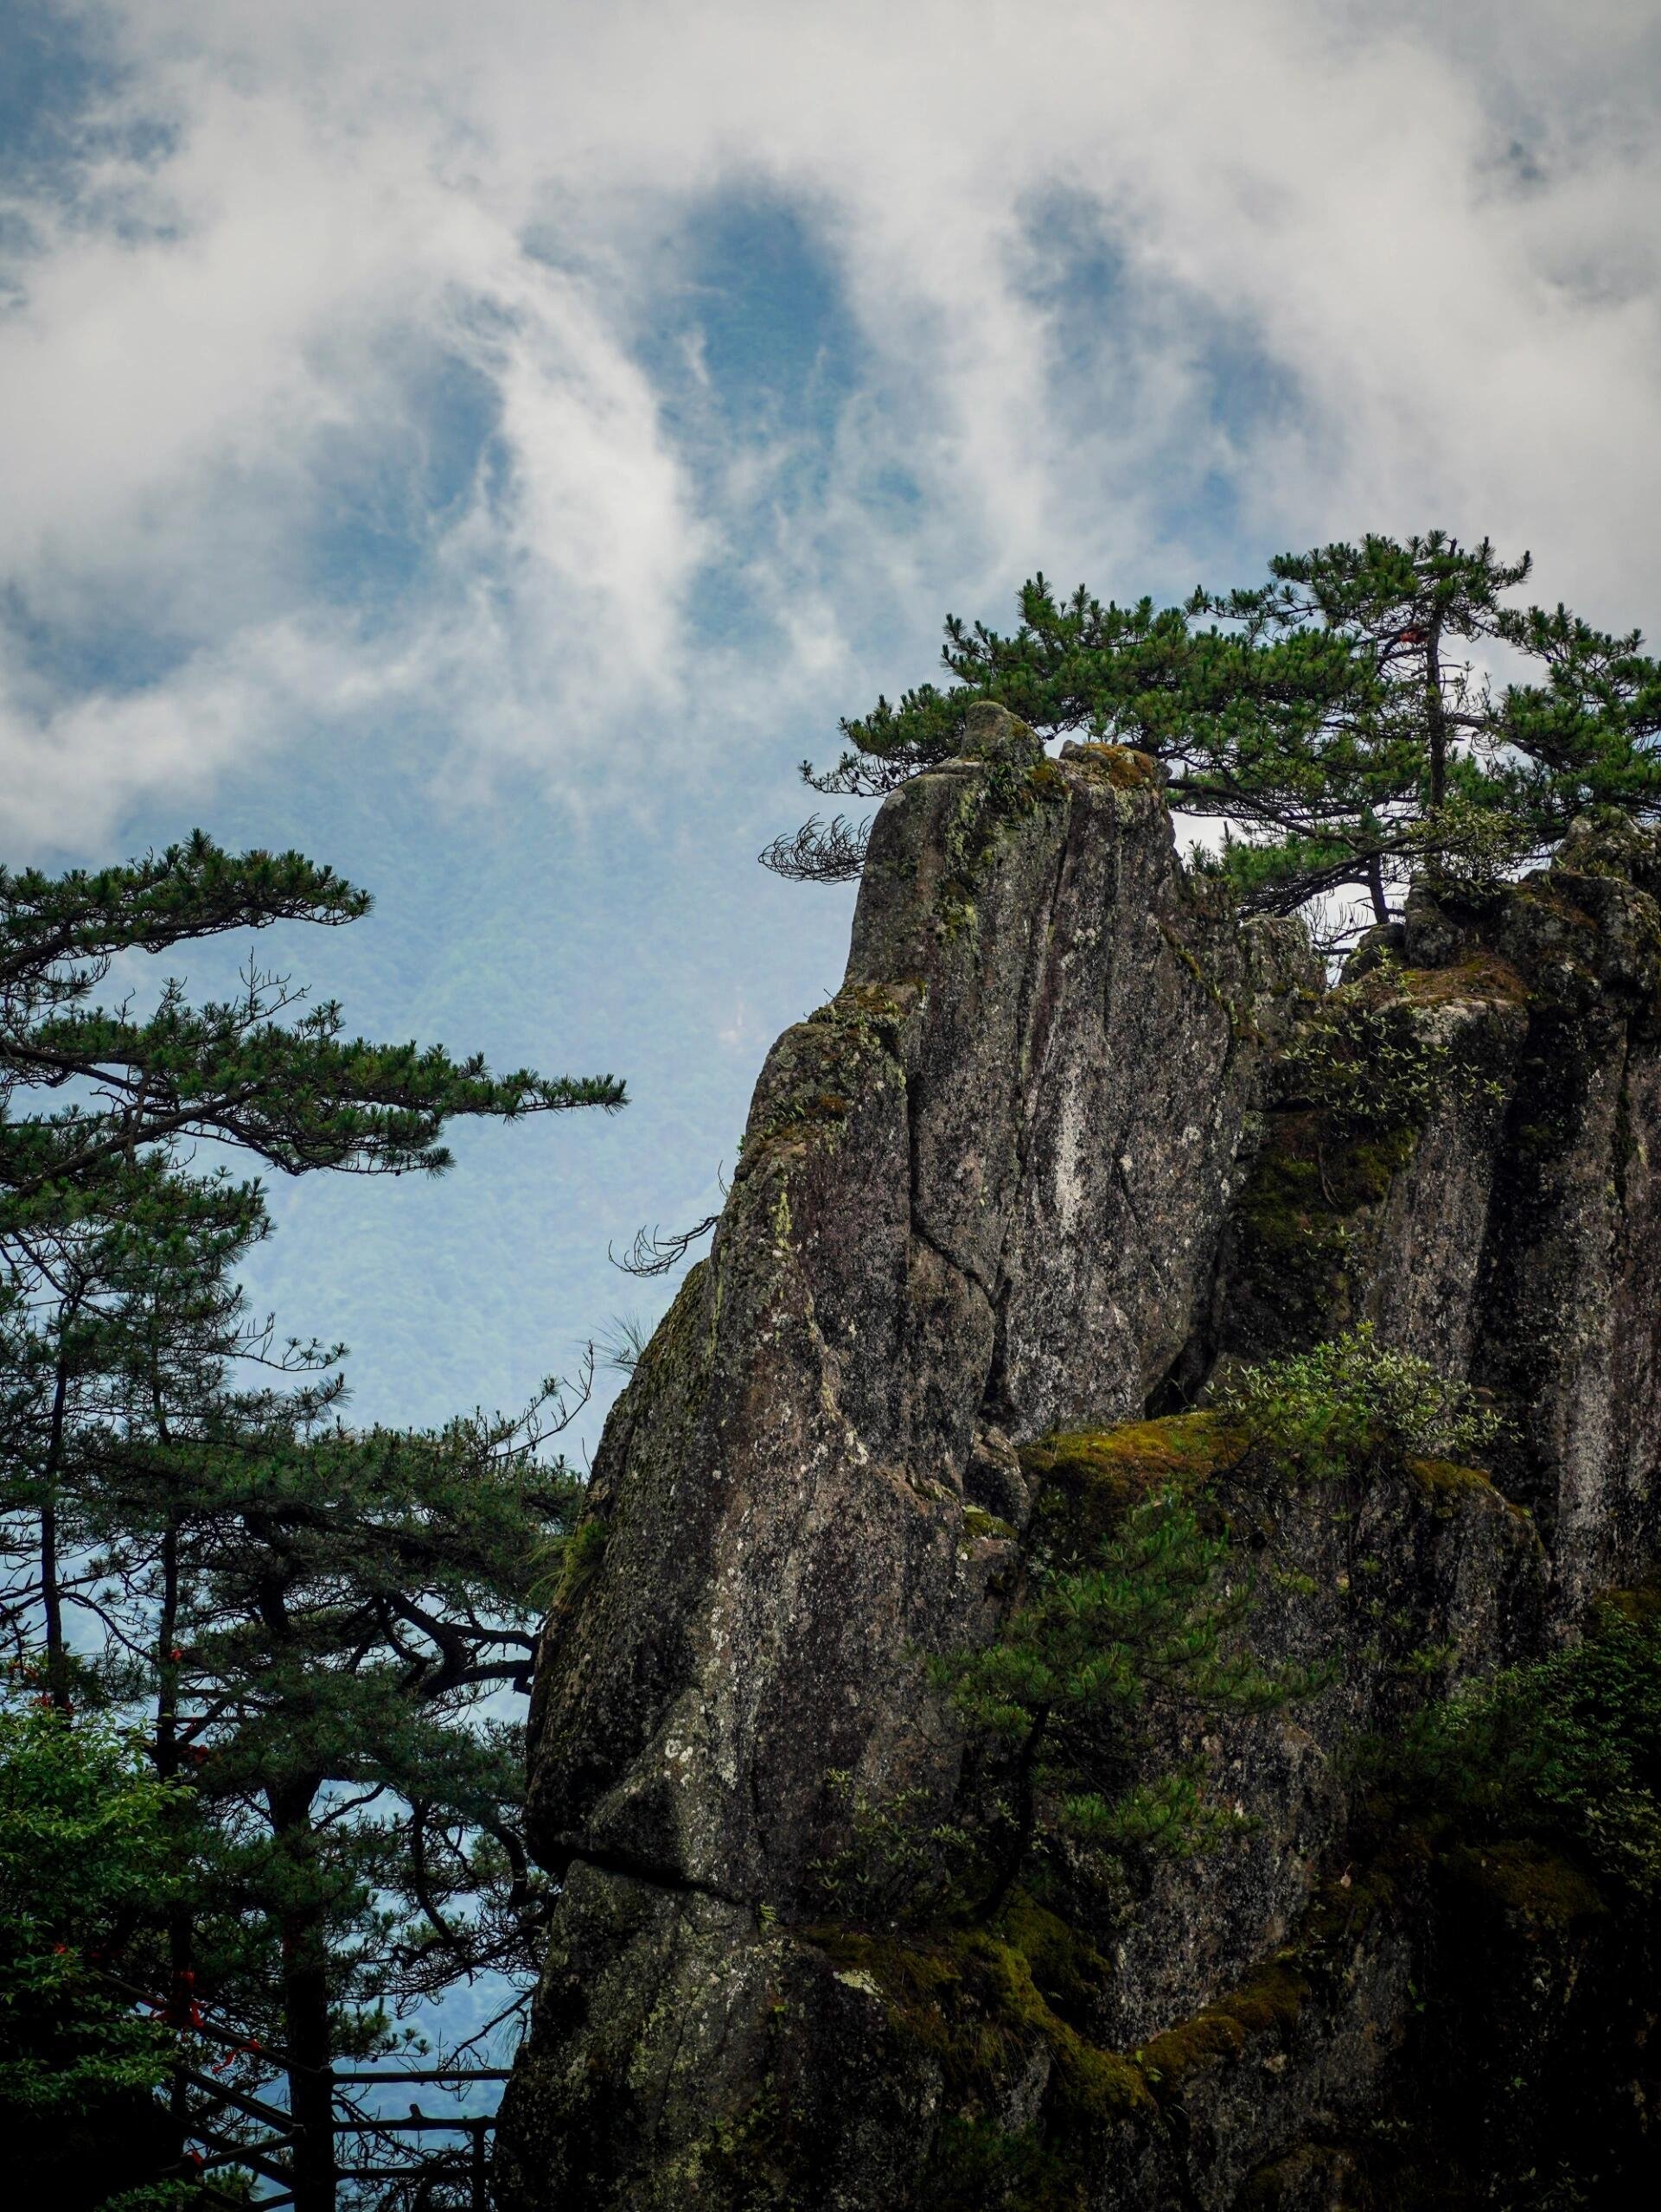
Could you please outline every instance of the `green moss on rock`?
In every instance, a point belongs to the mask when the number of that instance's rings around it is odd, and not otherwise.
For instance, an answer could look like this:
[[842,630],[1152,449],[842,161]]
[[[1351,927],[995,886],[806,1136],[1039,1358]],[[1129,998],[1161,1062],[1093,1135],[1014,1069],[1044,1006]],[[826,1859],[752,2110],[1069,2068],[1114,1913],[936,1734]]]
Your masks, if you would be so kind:
[[980,775],[962,778],[942,833],[943,870],[936,896],[936,931],[948,940],[966,933],[974,922],[979,887],[1006,838],[1041,810],[1064,805],[1069,796],[1069,779],[1059,765],[1046,756],[1036,735],[1013,716],[1004,715],[1001,733],[987,743],[966,744],[966,750],[985,762]]
[[1017,1533],[1009,1522],[978,1506],[971,1504],[964,1508],[961,1525],[964,1536],[970,1540],[987,1539],[1013,1540]]
[[1188,2021],[1156,2037],[1138,2054],[1148,2079],[1155,2083],[1162,2098],[1179,2093],[1189,2077],[1217,2063],[1238,2060],[1255,2037],[1274,2034],[1283,2046],[1295,2028],[1310,1993],[1310,1983],[1294,1953],[1287,1952],[1257,1967],[1236,1987]]
[[877,985],[849,985],[781,1039],[768,1068],[766,1097],[759,1099],[742,1148],[741,1175],[767,1147],[839,1140],[860,1097],[891,1076],[899,1081],[899,1032],[916,994]]
[[1500,1004],[1525,1004],[1530,995],[1528,984],[1511,964],[1492,952],[1481,949],[1466,959],[1446,967],[1393,969],[1388,972],[1395,985],[1415,1006],[1433,1006],[1463,1000],[1475,1000]]
[[1162,782],[1159,765],[1153,756],[1138,749],[1121,745],[1102,743],[1079,743],[1070,748],[1066,758],[1092,781],[1104,783],[1117,790],[1158,789]]
[[1408,1474],[1437,1513],[1446,1515],[1474,1501],[1499,1497],[1490,1476],[1482,1469],[1434,1457],[1410,1457],[1406,1463]]
[[1067,2004],[1082,1998],[1090,1979],[1104,1977],[1107,1965],[1066,1924],[1029,1903],[1017,1903],[995,1930],[956,1930],[921,1936],[827,1928],[804,1931],[846,1983],[878,1996],[897,2041],[933,2060],[941,2071],[947,2112],[964,2120],[996,2123],[1015,2084],[1029,2077],[1035,2056],[1049,2062],[1046,2124],[1061,2134],[1154,2109],[1143,2070],[1134,2060],[1092,2043],[1057,2010],[1052,1996]]
[[1243,1440],[1213,1413],[1200,1412],[1115,1426],[1105,1431],[1048,1436],[1022,1450],[1021,1467],[1034,1493],[1035,1533],[1052,1555],[1064,1563],[1092,1556],[1134,1506],[1164,1488],[1195,1489],[1239,1457]]
[[1366,2187],[1356,2156],[1345,2146],[1306,2143],[1299,2145],[1251,2175],[1237,2199],[1237,2212],[1358,2212],[1363,2203],[1371,2208],[1377,2201]]
[[1273,1113],[1235,1216],[1237,1259],[1234,1272],[1235,1327],[1240,1349],[1257,1357],[1294,1348],[1340,1331],[1352,1322],[1351,1274],[1357,1240],[1416,1151],[1419,1131],[1409,1123],[1382,1130],[1346,1132],[1313,1108]]

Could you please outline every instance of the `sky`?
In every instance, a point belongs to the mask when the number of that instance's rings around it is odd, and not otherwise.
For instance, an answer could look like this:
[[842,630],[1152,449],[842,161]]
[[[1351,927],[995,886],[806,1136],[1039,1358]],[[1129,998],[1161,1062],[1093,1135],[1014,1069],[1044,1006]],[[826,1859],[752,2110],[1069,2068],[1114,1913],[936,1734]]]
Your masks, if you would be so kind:
[[[684,1226],[714,1209],[766,1046],[840,981],[853,892],[781,883],[754,856],[808,808],[795,763],[834,753],[837,718],[932,673],[945,612],[1004,622],[1032,571],[1121,598],[1255,581],[1274,551],[1436,526],[1536,554],[1537,593],[1608,627],[1654,626],[1661,572],[1661,7],[1645,0],[0,0],[0,860],[62,867],[127,857],[201,826],[228,845],[297,846],[374,892],[374,914],[345,932],[270,932],[258,955],[344,1007],[353,1030],[629,1082],[627,1111],[459,1131],[444,1181],[280,1180],[251,1288],[290,1332],[349,1341],[358,1418],[419,1423],[521,1400],[623,1316],[653,1320],[674,1283],[636,1284],[606,1260],[643,1223]],[[248,953],[237,943],[169,963],[208,991]]]

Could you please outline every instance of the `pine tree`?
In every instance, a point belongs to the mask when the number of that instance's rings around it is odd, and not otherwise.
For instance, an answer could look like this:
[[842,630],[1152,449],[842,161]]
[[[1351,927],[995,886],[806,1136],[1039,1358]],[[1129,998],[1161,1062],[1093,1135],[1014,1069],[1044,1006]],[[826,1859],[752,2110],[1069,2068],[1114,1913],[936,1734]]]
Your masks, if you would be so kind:
[[[455,1117],[503,1118],[624,1104],[624,1087],[611,1077],[544,1079],[526,1069],[496,1077],[477,1056],[457,1062],[443,1049],[348,1038],[337,1004],[310,1005],[286,978],[250,966],[236,998],[192,1005],[181,982],[169,980],[148,1016],[93,1003],[116,957],[132,949],[159,954],[188,943],[293,919],[339,927],[368,912],[368,896],[295,853],[228,855],[198,831],[184,844],[123,867],[61,876],[0,871],[0,1238],[68,1211],[118,1203],[123,1167],[150,1148],[197,1136],[220,1139],[292,1175],[322,1168],[369,1173],[441,1172],[450,1162],[440,1138]],[[70,1101],[50,1111],[18,1112],[21,1101],[70,1089]]]
[[1003,1905],[1040,1836],[1065,1837],[1112,1856],[1197,1850],[1229,1828],[1230,1817],[1206,1805],[1192,1775],[1173,1769],[1147,1776],[1144,1727],[1151,1708],[1176,1702],[1209,1714],[1267,1710],[1308,1690],[1306,1673],[1262,1666],[1239,1640],[1252,1591],[1225,1528],[1207,1528],[1192,1504],[1172,1492],[1139,1503],[1110,1533],[1075,1557],[1029,1565],[1032,1590],[994,1641],[949,1654],[933,1671],[973,1736],[1002,1746],[990,1882],[978,1904],[978,1917],[990,1921]]
[[515,1826],[521,1764],[516,1724],[476,1709],[496,1691],[529,1687],[536,1577],[558,1553],[577,1484],[545,1442],[564,1416],[556,1385],[519,1419],[462,1419],[435,1433],[348,1430],[340,1422],[342,1348],[281,1341],[248,1312],[236,1271],[270,1227],[259,1185],[192,1168],[193,1139],[218,1139],[284,1171],[441,1172],[447,1121],[623,1104],[618,1081],[492,1074],[479,1059],[347,1038],[340,1011],[250,964],[236,998],[197,1005],[171,980],[149,1015],[97,1003],[115,959],[296,918],[335,927],[367,911],[365,895],[294,854],[227,856],[199,833],[182,847],[99,874],[0,876],[0,1615],[16,1658],[71,1736],[99,1705],[133,1719],[170,1821],[169,1885],[127,1922],[106,1960],[183,2037],[210,2004],[261,2072],[260,2046],[281,2048],[296,2120],[295,2199],[308,2212],[335,2203],[331,2065],[337,2051],[384,2047],[398,2006],[484,1970],[527,1967],[540,1895]]
[[171,2038],[112,1990],[102,1969],[181,1880],[177,1823],[185,1808],[149,1774],[142,1753],[106,1724],[74,1724],[15,1673],[0,1699],[0,2104],[8,2144],[8,2177],[16,2202],[90,2209],[153,2181],[168,2158],[165,2113],[154,2098],[172,2065]]
[[[1228,826],[1219,865],[1249,910],[1291,913],[1324,893],[1362,890],[1369,920],[1387,920],[1391,894],[1415,869],[1479,888],[1524,859],[1549,853],[1578,812],[1606,806],[1643,819],[1661,814],[1661,669],[1640,652],[1641,635],[1600,633],[1568,612],[1508,603],[1531,572],[1529,557],[1505,562],[1486,540],[1471,549],[1437,531],[1399,543],[1379,535],[1273,560],[1268,583],[1221,594],[1201,589],[1183,606],[1102,603],[1082,587],[1064,601],[1040,574],[1021,589],[1019,624],[1009,635],[949,616],[942,656],[951,685],[925,684],[841,725],[848,747],[828,772],[802,771],[817,791],[875,797],[958,751],[969,705],[998,700],[1040,733],[1076,732],[1146,750],[1163,762],[1173,804]],[[762,857],[786,875],[834,880],[859,873],[864,838],[840,818],[779,840]],[[1530,679],[1496,683],[1483,659],[1519,660]]]
[[[217,1138],[286,1172],[440,1173],[450,1163],[442,1137],[450,1119],[621,1106],[625,1088],[611,1077],[545,1079],[524,1069],[496,1077],[477,1055],[458,1062],[443,1049],[348,1039],[337,1004],[310,1005],[289,979],[249,965],[236,999],[193,1005],[180,981],[167,980],[149,1015],[96,1003],[118,956],[136,950],[159,954],[231,931],[300,920],[337,928],[368,912],[368,896],[296,853],[228,855],[198,831],[185,843],[121,867],[57,876],[0,871],[0,1525],[13,1552],[26,1530],[38,1557],[34,1587],[15,1584],[9,1618],[14,1640],[39,1630],[53,1696],[66,1704],[73,1668],[63,1614],[77,1591],[61,1569],[74,1533],[63,1526],[64,1455],[86,1434],[131,1359],[113,1342],[133,1310],[124,1287],[154,1266],[187,1303],[163,1321],[152,1304],[149,1326],[177,1333],[179,1356],[197,1359],[217,1301],[238,1297],[219,1260],[246,1249],[269,1229],[258,1186],[186,1171],[181,1148],[197,1138]],[[246,1337],[235,1348],[246,1361],[258,1348]]]
[[[12,1312],[9,1365],[30,1419],[13,1419],[4,1501],[11,1537],[3,1603],[24,1666],[31,1619],[56,1611],[60,1639],[30,1670],[61,1716],[103,1704],[133,1718],[153,1775],[181,1807],[171,1895],[127,1930],[119,1970],[184,2035],[203,2013],[251,2051],[242,2075],[255,2087],[281,2050],[296,2120],[296,2200],[310,2211],[334,2203],[333,2062],[392,2047],[397,2008],[483,1972],[529,1972],[543,1898],[518,1833],[523,1752],[518,1722],[479,1709],[495,1691],[528,1691],[539,1586],[576,1512],[578,1480],[545,1446],[566,1411],[554,1385],[519,1419],[471,1418],[432,1432],[349,1430],[340,1422],[339,1347],[284,1344],[249,1314],[234,1272],[267,1227],[257,1188],[220,1177],[198,1183],[154,1158],[133,1170],[114,1221],[93,1217],[50,1246],[32,1231],[30,1250],[54,1301]],[[61,1622],[77,1606],[98,1635],[66,1641]]]
[[[284,2051],[290,2108],[301,2126],[294,2166],[298,2204],[333,2203],[332,2065],[343,2052],[367,2056],[396,2041],[387,2005],[438,1993],[464,1975],[531,1968],[540,1896],[517,1829],[523,1762],[520,1725],[479,1710],[499,1685],[527,1690],[533,1651],[533,1581],[570,1518],[576,1485],[563,1468],[537,1459],[533,1437],[506,1425],[465,1423],[429,1437],[297,1427],[281,1413],[241,1408],[205,1436],[133,1458],[118,1518],[132,1527],[150,1507],[150,1572],[165,1545],[179,1564],[171,1644],[157,1644],[152,1677],[172,1756],[189,1779],[214,1843],[200,1867],[187,1957],[169,1963],[219,2024]],[[158,1618],[160,1594],[138,1577],[139,1611]]]

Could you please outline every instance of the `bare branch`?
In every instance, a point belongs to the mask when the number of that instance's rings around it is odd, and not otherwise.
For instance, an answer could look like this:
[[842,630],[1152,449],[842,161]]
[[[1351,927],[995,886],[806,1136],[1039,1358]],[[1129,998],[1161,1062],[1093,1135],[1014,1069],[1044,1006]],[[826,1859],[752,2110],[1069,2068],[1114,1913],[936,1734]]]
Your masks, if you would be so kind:
[[621,1271],[638,1278],[659,1277],[670,1272],[686,1255],[692,1246],[714,1229],[722,1217],[718,1212],[683,1232],[664,1233],[655,1224],[649,1230],[642,1227],[625,1256],[621,1257],[608,1245],[608,1259]]
[[839,814],[827,823],[815,814],[793,834],[781,834],[757,856],[762,864],[789,880],[837,883],[858,879],[863,871],[870,835],[870,823],[855,826]]

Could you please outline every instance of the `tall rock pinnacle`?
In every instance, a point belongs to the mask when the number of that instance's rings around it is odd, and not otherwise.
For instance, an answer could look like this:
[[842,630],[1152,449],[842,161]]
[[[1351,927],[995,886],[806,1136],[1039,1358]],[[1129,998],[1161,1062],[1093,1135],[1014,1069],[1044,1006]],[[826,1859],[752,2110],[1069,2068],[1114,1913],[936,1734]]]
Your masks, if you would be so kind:
[[[533,2028],[503,2113],[498,2190],[512,2212],[879,2212],[942,2203],[942,2131],[976,2124],[1043,2146],[1067,2128],[1080,2194],[1030,2200],[1088,2207],[1234,2206],[1249,2177],[1298,2143],[1321,2100],[1367,2100],[1400,2028],[1411,1945],[1384,1930],[1349,1984],[1299,2012],[1303,2052],[1267,1999],[1236,2038],[1256,2069],[1226,2152],[1194,2150],[1245,2078],[1211,2069],[1179,2099],[1134,2052],[1221,2000],[1309,1909],[1348,1817],[1331,1758],[1345,1731],[1395,1709],[1355,1666],[1319,1710],[1196,1747],[1259,1819],[1237,1863],[1170,1877],[1070,2010],[1003,1941],[933,1952],[942,1973],[1027,1976],[999,2027],[1012,2053],[1006,2110],[964,2082],[909,1966],[827,1920],[821,1870],[846,1843],[851,1803],[950,1817],[964,1743],[925,1684],[926,1657],[996,1632],[1051,1441],[1179,1412],[1213,1372],[1372,1319],[1382,1334],[1532,1410],[1509,1501],[1473,1476],[1458,1497],[1383,1495],[1365,1509],[1389,1532],[1394,1601],[1455,1675],[1530,1648],[1583,1595],[1648,1556],[1661,1411],[1648,1146],[1661,1139],[1660,931],[1648,847],[1612,852],[1591,836],[1478,927],[1415,898],[1402,946],[1375,948],[1439,1087],[1397,1144],[1327,1160],[1284,1068],[1326,986],[1296,923],[1236,921],[1221,885],[1180,866],[1154,763],[1116,747],[1068,744],[1057,760],[998,707],[974,711],[963,755],[895,791],[875,824],[842,989],[773,1047],[757,1087],[731,1191],[708,1259],[691,1272],[611,1416],[538,1669],[530,1779],[533,1847],[564,1884]],[[1266,1617],[1287,1651],[1340,1637],[1349,1585],[1328,1514],[1310,1514],[1297,1539],[1317,1590]]]

